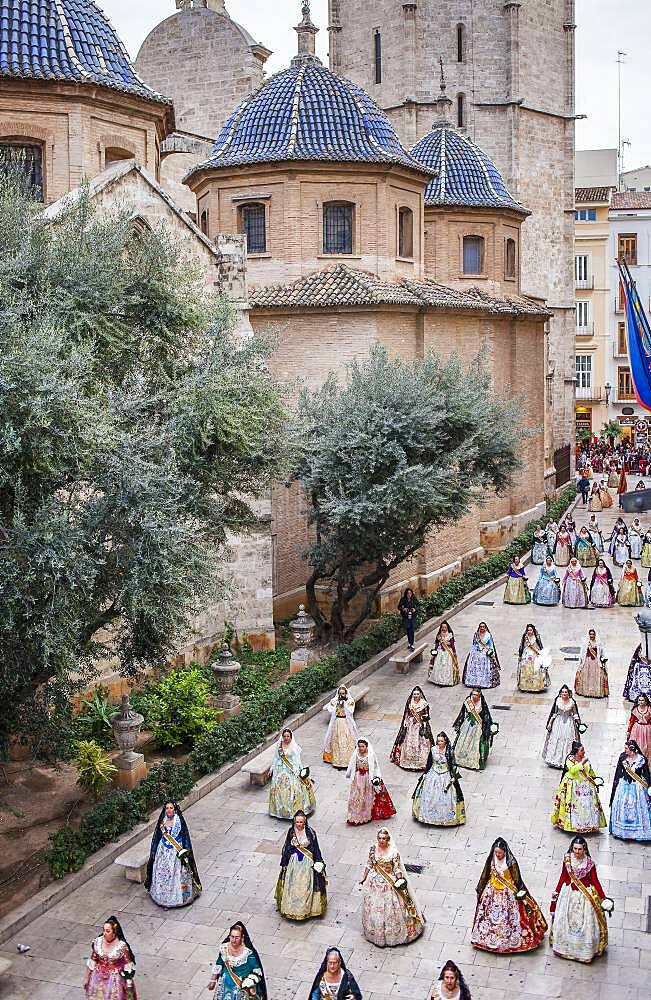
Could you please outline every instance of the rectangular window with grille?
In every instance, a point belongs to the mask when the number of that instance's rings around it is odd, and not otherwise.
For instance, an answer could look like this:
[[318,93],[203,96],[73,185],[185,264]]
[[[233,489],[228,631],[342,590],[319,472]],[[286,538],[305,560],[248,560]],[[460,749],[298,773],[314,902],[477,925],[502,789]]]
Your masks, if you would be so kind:
[[14,165],[23,175],[34,197],[39,201],[43,201],[43,147],[39,144],[35,144],[15,142],[0,142],[0,163],[8,163]]
[[323,210],[323,254],[353,254],[353,205],[349,203],[333,203],[325,203]]
[[258,204],[241,205],[240,212],[240,230],[246,235],[247,245],[247,252],[251,254],[266,252],[266,221],[264,205]]
[[630,400],[635,398],[630,369],[627,367],[618,367],[618,400]]
[[588,389],[592,387],[592,357],[589,355],[578,355],[575,357],[577,381],[577,387],[581,389]]

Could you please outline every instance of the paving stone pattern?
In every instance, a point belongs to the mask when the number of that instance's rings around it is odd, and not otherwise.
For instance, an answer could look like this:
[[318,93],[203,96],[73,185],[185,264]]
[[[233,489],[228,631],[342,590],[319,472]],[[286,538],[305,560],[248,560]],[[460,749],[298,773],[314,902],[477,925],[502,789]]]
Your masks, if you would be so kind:
[[[90,943],[106,916],[116,912],[137,955],[139,1000],[189,1000],[210,995],[205,989],[217,944],[232,921],[243,918],[263,958],[271,1000],[304,1000],[326,946],[339,945],[368,1000],[403,997],[424,1000],[444,961],[453,959],[462,967],[475,1000],[542,997],[581,1000],[648,1000],[651,963],[651,934],[645,933],[647,904],[651,891],[651,847],[615,840],[604,831],[589,840],[605,891],[615,900],[616,910],[609,924],[610,942],[606,955],[586,966],[556,958],[546,942],[534,954],[510,957],[476,951],[469,945],[477,878],[494,837],[505,835],[519,861],[524,879],[546,913],[570,837],[551,827],[549,817],[560,772],[546,768],[540,756],[552,696],[564,681],[572,685],[577,664],[563,648],[579,646],[589,626],[596,625],[609,657],[611,693],[608,701],[578,699],[582,716],[589,726],[584,739],[596,771],[606,779],[602,799],[606,807],[616,758],[624,739],[629,710],[621,695],[626,667],[639,636],[630,609],[589,611],[503,606],[498,588],[488,596],[495,606],[468,607],[452,619],[459,655],[464,660],[477,621],[486,619],[493,632],[502,666],[501,687],[488,694],[489,705],[507,705],[511,711],[495,711],[501,730],[484,773],[461,771],[468,823],[462,828],[438,830],[417,825],[410,816],[410,797],[417,779],[389,763],[388,756],[407,695],[415,683],[423,685],[430,701],[434,732],[450,727],[465,694],[465,688],[439,689],[426,682],[426,664],[402,678],[386,667],[372,676],[368,708],[358,714],[359,730],[373,742],[399,814],[388,822],[405,861],[425,866],[412,880],[427,917],[426,933],[413,945],[381,951],[363,939],[360,923],[361,891],[356,887],[376,825],[353,829],[345,824],[347,785],[344,775],[320,763],[326,713],[310,721],[296,733],[317,786],[317,811],[312,820],[328,865],[329,906],[325,919],[297,925],[284,921],[275,911],[273,894],[286,824],[266,815],[268,789],[251,788],[239,774],[190,809],[187,815],[205,891],[196,904],[184,911],[164,911],[155,906],[142,887],[127,882],[117,867],[112,865],[3,946],[1,952],[14,955],[13,969],[0,983],[0,1000],[70,1000],[82,997],[81,981]],[[554,654],[551,691],[546,694],[522,694],[515,690],[516,655],[521,633],[531,619]],[[617,514],[616,508],[598,517],[607,530]],[[32,945],[28,955],[15,955],[18,940]],[[532,587],[538,569],[527,568]],[[578,524],[588,519],[579,507]]]

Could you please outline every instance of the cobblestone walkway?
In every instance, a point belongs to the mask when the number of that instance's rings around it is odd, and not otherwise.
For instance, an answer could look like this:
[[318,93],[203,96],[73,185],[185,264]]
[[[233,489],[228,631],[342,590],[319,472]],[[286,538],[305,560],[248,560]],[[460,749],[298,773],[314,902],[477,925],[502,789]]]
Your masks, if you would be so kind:
[[[340,945],[367,1000],[403,997],[426,1000],[432,980],[449,957],[461,965],[475,1000],[543,997],[576,1000],[649,1000],[651,934],[645,933],[647,901],[651,893],[651,847],[614,840],[605,831],[589,840],[605,891],[615,899],[616,911],[610,922],[610,944],[606,955],[586,967],[554,957],[547,942],[534,954],[503,958],[474,950],[469,943],[477,879],[493,839],[504,834],[518,859],[524,879],[546,914],[569,837],[551,828],[549,817],[559,774],[545,767],[540,756],[551,699],[563,682],[573,685],[579,647],[589,626],[596,625],[609,657],[611,692],[608,702],[578,699],[583,719],[590,725],[584,739],[596,771],[604,777],[603,802],[607,806],[616,755],[620,752],[629,712],[621,696],[626,667],[639,635],[629,609],[591,611],[503,606],[501,586],[453,619],[459,658],[464,660],[476,623],[485,618],[494,634],[502,666],[501,686],[487,695],[500,729],[486,772],[461,772],[468,820],[465,827],[438,831],[417,825],[410,818],[410,797],[417,779],[387,762],[407,694],[419,682],[430,699],[433,732],[451,729],[466,689],[440,689],[426,683],[426,664],[402,678],[385,667],[370,678],[372,692],[367,708],[358,715],[360,732],[372,739],[398,813],[389,823],[405,860],[425,867],[412,881],[429,920],[422,938],[410,946],[382,951],[363,940],[360,927],[361,894],[356,886],[375,827],[351,828],[345,825],[347,784],[343,775],[320,763],[327,713],[303,726],[296,734],[317,785],[317,811],[312,821],[328,864],[329,902],[326,918],[298,926],[283,921],[274,910],[273,892],[286,825],[266,815],[267,790],[249,788],[243,777],[234,777],[187,812],[205,892],[189,910],[167,912],[155,907],[142,887],[128,883],[113,865],[5,944],[1,950],[15,959],[11,973],[0,982],[1,1000],[70,1000],[83,997],[80,984],[90,943],[107,915],[117,913],[137,956],[139,1000],[185,1000],[210,996],[205,987],[218,942],[233,919],[244,919],[262,956],[270,987],[270,1000],[307,1000],[309,986],[327,945]],[[515,664],[520,635],[531,619],[554,654],[551,691],[545,695],[522,695],[515,690]],[[598,516],[603,529],[610,530],[617,508]],[[15,955],[17,940],[32,945],[28,955]],[[527,568],[532,588],[538,569]],[[579,506],[577,523],[588,520]]]

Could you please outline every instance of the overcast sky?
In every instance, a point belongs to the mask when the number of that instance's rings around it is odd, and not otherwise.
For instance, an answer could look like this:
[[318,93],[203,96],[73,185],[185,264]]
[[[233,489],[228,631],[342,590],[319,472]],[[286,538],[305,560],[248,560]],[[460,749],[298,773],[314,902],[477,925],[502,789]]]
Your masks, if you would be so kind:
[[[577,149],[617,147],[617,50],[627,52],[622,70],[622,138],[632,142],[624,150],[624,169],[651,163],[651,127],[649,111],[651,88],[651,59],[649,51],[651,36],[651,0],[576,0],[577,18],[577,80],[576,111],[588,117],[576,122]],[[272,72],[286,65],[296,50],[296,37],[291,28],[300,20],[300,0],[226,0],[228,12],[258,40],[274,51],[266,67]],[[109,16],[134,58],[148,30],[175,10],[175,0],[97,0]],[[312,0],[312,19],[321,29],[317,42],[319,55],[327,61],[327,0]]]

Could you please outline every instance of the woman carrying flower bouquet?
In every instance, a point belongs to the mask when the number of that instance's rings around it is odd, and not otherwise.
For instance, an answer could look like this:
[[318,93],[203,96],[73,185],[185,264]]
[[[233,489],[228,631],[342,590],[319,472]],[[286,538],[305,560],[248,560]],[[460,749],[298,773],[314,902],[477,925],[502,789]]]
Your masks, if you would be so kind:
[[281,915],[290,920],[301,921],[324,915],[327,905],[325,866],[316,834],[310,827],[304,812],[299,810],[295,816],[286,836],[281,857],[281,869],[275,892],[277,908]]
[[412,797],[412,815],[419,823],[436,826],[458,826],[465,823],[465,804],[454,757],[454,753],[447,734],[442,732],[437,735],[436,742],[430,754],[428,770],[420,778]]
[[177,803],[169,801],[163,806],[152,838],[146,878],[144,884],[156,904],[165,908],[176,908],[191,904],[201,894],[201,884],[193,854],[191,840],[187,825],[180,808]]
[[421,771],[425,770],[430,749],[434,741],[430,726],[430,718],[429,705],[421,688],[417,686],[412,691],[405,704],[402,721],[390,755],[390,760],[404,770]]
[[230,929],[228,934],[220,946],[212,975],[207,987],[211,991],[215,990],[215,1000],[241,1000],[245,997],[257,998],[257,1000],[267,1000],[267,990],[263,967],[259,956],[243,923],[237,921]]
[[481,690],[475,687],[464,701],[458,715],[452,724],[456,733],[453,748],[457,765],[474,770],[481,770],[485,768],[494,737],[499,730],[499,725],[493,722],[488,705]]
[[575,836],[570,843],[568,852],[564,858],[561,874],[551,900],[552,927],[550,933],[550,943],[555,954],[567,959],[587,963],[604,952],[608,943],[608,932],[605,914],[613,911],[613,901],[606,897],[598,877],[595,865],[591,858],[585,837]]
[[292,819],[298,810],[302,810],[308,816],[314,811],[316,805],[313,785],[309,775],[309,769],[303,767],[301,756],[302,750],[294,738],[291,730],[287,728],[282,731],[280,739],[276,747],[271,770],[271,779],[269,797],[269,814],[274,817],[284,819]]
[[531,895],[521,877],[519,866],[507,843],[501,836],[493,842],[476,889],[477,903],[471,935],[471,944],[478,949],[503,954],[511,954],[531,951],[542,943],[547,927],[547,923],[536,901]]
[[102,933],[92,943],[90,956],[86,964],[86,970],[83,982],[83,989],[89,1000],[138,1000],[134,979],[135,973],[135,957],[131,948],[125,937],[120,924],[115,916],[110,916],[103,925]]
[[632,559],[628,558],[623,568],[617,593],[617,605],[624,607],[637,607],[644,605],[644,601],[641,591],[641,584],[638,576],[637,569],[633,566]]
[[339,948],[328,948],[324,958],[312,984],[307,1000],[362,1000],[362,993],[353,975],[348,969]]
[[366,739],[359,739],[356,748],[350,760],[346,775],[351,784],[348,802],[347,823],[351,825],[361,825],[372,821],[386,819],[396,814],[396,810],[382,779],[376,755],[372,747]]
[[359,885],[365,886],[362,910],[362,929],[365,938],[378,947],[391,947],[412,942],[423,933],[425,919],[415,899],[407,878],[400,854],[387,828],[380,828],[377,834],[376,843],[371,846],[363,875]]
[[581,833],[594,833],[607,826],[606,820],[599,796],[599,789],[603,784],[603,779],[597,777],[586,755],[584,746],[579,742],[574,742],[566,761],[562,777],[555,796],[554,809],[551,818],[551,824],[566,832]]

